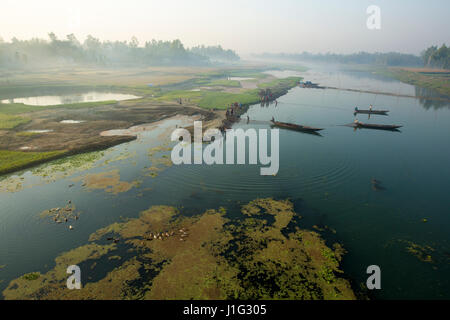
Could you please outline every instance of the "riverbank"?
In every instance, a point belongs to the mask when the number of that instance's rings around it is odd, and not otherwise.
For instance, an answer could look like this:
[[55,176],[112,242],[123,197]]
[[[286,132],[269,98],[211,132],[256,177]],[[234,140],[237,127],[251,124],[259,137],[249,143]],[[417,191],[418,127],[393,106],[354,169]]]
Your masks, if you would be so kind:
[[424,88],[433,90],[439,93],[450,97],[450,70],[444,70],[425,68],[401,68],[398,67],[394,68],[390,68],[376,69],[373,73],[396,79],[402,82]]
[[[158,70],[158,77],[164,79],[159,86],[147,85],[136,85],[134,81],[130,82],[130,76],[117,75],[125,81],[109,86],[103,81],[92,88],[108,89],[119,92],[138,95],[142,98],[123,101],[104,101],[51,106],[32,106],[21,104],[0,104],[0,154],[3,158],[0,175],[24,169],[65,156],[104,149],[135,139],[131,136],[101,136],[101,132],[120,129],[127,129],[134,126],[156,122],[178,115],[194,116],[199,115],[204,124],[204,129],[215,128],[222,129],[229,128],[250,105],[261,102],[261,90],[271,90],[273,100],[287,93],[289,89],[297,85],[301,78],[297,77],[278,79],[262,72],[268,68],[257,69],[251,68],[216,70],[210,68],[203,70],[176,70],[177,74],[172,76],[173,82],[165,83],[169,79],[160,75],[162,70]],[[26,86],[32,88],[31,94],[38,94],[40,85],[32,85],[20,78],[21,84],[16,87],[8,80],[8,84],[0,87],[0,92],[4,97],[13,98],[17,92],[26,95]],[[54,92],[70,92],[70,84],[64,83],[52,88],[48,83],[42,83],[42,89],[47,94]],[[237,102],[244,106],[231,117],[225,115],[225,109]],[[243,80],[228,79],[236,75],[250,77]],[[87,87],[73,84],[76,92]],[[247,89],[250,82],[258,89]],[[184,80],[187,75],[191,80]]]

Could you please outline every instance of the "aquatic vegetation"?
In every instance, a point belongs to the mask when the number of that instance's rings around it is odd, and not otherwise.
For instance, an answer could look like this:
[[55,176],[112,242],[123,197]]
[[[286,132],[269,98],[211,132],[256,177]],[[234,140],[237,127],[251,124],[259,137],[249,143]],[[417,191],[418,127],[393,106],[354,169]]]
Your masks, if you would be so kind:
[[2,174],[14,171],[34,165],[51,159],[58,158],[64,155],[67,152],[63,150],[59,151],[37,152],[28,152],[16,151],[0,150],[0,174]]
[[132,152],[122,152],[118,155],[110,159],[104,161],[106,162],[102,163],[105,165],[115,162],[131,159],[135,158],[137,155],[136,151]]
[[[3,292],[6,299],[231,299],[354,299],[355,297],[348,281],[340,277],[339,263],[344,253],[343,248],[337,244],[332,248],[327,247],[318,233],[297,228],[286,228],[291,222],[300,218],[293,208],[293,204],[289,200],[257,199],[242,207],[242,218],[229,220],[226,216],[226,209],[209,210],[193,217],[184,217],[177,208],[166,206],[154,206],[142,212],[139,217],[118,222],[98,230],[89,237],[90,243],[56,257],[56,267],[30,283],[21,278],[13,280]],[[67,290],[64,285],[67,276],[64,272],[67,266],[89,260],[91,267],[96,259],[106,256],[109,261],[124,261],[121,265],[113,268],[100,281],[84,283],[82,290]],[[100,245],[106,239],[116,239],[135,253],[131,258],[122,258],[114,253],[117,244]],[[274,219],[266,219],[270,215]]]
[[10,193],[21,191],[24,187],[23,183],[23,179],[22,177],[14,176],[9,176],[0,180],[0,192],[12,192]]
[[103,190],[106,192],[116,194],[126,192],[135,187],[139,185],[139,181],[129,182],[120,180],[119,169],[109,171],[105,172],[88,174],[82,177],[78,177],[73,180],[76,181],[83,180],[83,186],[90,190],[99,189]]
[[434,261],[432,255],[435,251],[435,249],[427,245],[420,245],[410,241],[404,241],[407,245],[406,250],[418,259],[423,262],[434,263]]
[[166,154],[160,154],[162,153],[166,153],[172,150],[172,148],[168,146],[170,144],[166,143],[156,147],[151,148],[148,152],[149,159],[152,165],[151,167],[145,168],[146,175],[153,178],[157,176],[159,172],[163,171],[164,169],[173,165],[170,157]]
[[96,162],[104,156],[105,152],[103,151],[96,151],[94,152],[84,153],[71,156],[55,160],[48,163],[40,166],[32,170],[33,175],[39,176],[47,179],[48,180],[53,180],[71,176],[77,172],[79,172],[91,169],[96,166]]

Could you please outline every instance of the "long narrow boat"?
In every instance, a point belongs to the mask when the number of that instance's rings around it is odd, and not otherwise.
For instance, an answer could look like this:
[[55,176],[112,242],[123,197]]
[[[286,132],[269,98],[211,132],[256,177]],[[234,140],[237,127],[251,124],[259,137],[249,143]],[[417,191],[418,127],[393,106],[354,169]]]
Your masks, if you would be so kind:
[[356,114],[369,114],[386,115],[390,111],[388,110],[365,110],[355,109],[354,112]]
[[362,128],[376,129],[383,130],[396,130],[402,127],[401,125],[392,125],[374,124],[370,124],[359,122],[358,122],[354,124],[355,127]]
[[274,126],[278,127],[292,130],[296,131],[307,132],[315,132],[323,130],[323,128],[318,128],[307,126],[299,125],[290,123],[275,121],[273,118],[271,121]]

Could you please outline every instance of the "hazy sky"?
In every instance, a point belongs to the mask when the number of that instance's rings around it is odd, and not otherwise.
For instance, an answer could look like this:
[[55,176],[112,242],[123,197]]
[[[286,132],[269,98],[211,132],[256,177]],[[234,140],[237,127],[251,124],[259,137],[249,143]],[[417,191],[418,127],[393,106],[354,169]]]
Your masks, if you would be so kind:
[[[231,48],[242,54],[265,52],[332,52],[347,53],[361,51],[395,51],[417,53],[431,45],[445,43],[450,46],[450,0],[444,0],[319,0],[190,0],[33,0],[0,0],[0,37],[8,41],[14,36],[20,39],[28,39],[34,37],[47,38],[47,34],[53,31],[61,38],[73,32],[81,41],[89,34],[102,39],[113,40],[128,40],[135,35],[141,43],[152,39],[171,40],[179,38],[187,47],[199,44],[213,45],[220,44],[226,48]],[[366,26],[367,15],[366,10],[369,5],[378,5],[381,10],[381,30],[369,30]]]

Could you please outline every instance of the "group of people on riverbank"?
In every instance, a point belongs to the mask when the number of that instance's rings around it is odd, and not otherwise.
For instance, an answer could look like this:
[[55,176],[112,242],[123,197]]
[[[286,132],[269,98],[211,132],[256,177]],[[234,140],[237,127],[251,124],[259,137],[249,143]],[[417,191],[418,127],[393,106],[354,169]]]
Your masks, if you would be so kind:
[[240,103],[236,102],[231,104],[227,107],[226,114],[227,117],[235,115],[237,109],[242,109],[242,103]]

